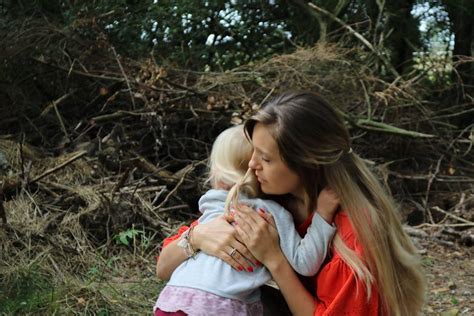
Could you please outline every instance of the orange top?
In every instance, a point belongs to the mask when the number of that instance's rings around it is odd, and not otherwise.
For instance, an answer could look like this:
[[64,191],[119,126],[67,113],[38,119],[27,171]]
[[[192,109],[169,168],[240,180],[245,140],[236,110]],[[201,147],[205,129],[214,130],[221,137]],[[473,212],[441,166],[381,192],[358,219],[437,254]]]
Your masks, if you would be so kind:
[[163,248],[167,246],[168,246],[168,244],[177,239],[179,239],[182,234],[189,228],[198,224],[198,221],[196,220],[192,222],[190,226],[181,226],[178,231],[177,234],[166,238],[163,241]]
[[[315,315],[346,315],[375,316],[382,314],[381,303],[376,286],[372,284],[371,295],[368,300],[365,283],[357,279],[355,275],[350,268],[342,259],[339,253],[332,248],[332,255],[318,273],[315,278],[316,288],[316,306]],[[338,232],[347,246],[362,257],[363,251],[356,238],[355,233],[347,215],[343,212],[338,212],[334,221]]]
[[[381,303],[376,286],[372,286],[371,296],[368,300],[366,293],[366,286],[362,281],[358,280],[350,268],[341,258],[334,248],[331,248],[332,254],[327,260],[317,275],[313,277],[316,288],[316,296],[315,300],[316,306],[315,315],[334,316],[344,315],[359,316],[375,316],[382,314]],[[358,254],[362,256],[363,252],[361,246],[357,241],[353,228],[347,216],[344,212],[339,212],[335,217],[334,222],[341,237],[347,246]],[[306,221],[297,227],[298,232],[303,236],[311,223],[313,214],[311,214]],[[162,246],[165,247],[172,241],[178,238],[188,227],[184,226],[179,229],[178,234],[165,239]],[[196,225],[198,221],[194,221],[191,225]]]

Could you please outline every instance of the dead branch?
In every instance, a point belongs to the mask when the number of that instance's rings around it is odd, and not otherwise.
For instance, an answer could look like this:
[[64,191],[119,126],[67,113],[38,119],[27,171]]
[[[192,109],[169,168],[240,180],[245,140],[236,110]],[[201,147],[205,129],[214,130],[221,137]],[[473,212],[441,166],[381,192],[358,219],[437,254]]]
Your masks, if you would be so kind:
[[56,111],[57,110],[57,106],[67,99],[75,93],[75,91],[71,91],[71,92],[65,94],[59,98],[55,100],[45,107],[45,109],[41,112],[40,117],[41,117],[45,116],[53,107]]
[[136,109],[135,100],[130,83],[130,82],[121,63],[114,47],[111,47],[111,49],[114,55],[118,65],[120,69],[128,88],[128,90],[132,104],[132,109],[134,110]]
[[309,2],[308,5],[317,11],[322,13],[326,15],[338,23],[349,31],[353,35],[358,39],[366,46],[380,59],[395,78],[400,77],[399,73],[395,69],[382,53],[378,52],[368,40],[363,36],[341,20],[328,11],[323,9],[319,7],[313,3]]
[[[70,158],[64,162],[57,166],[49,169],[40,175],[27,182],[25,186],[33,184],[54,173],[62,169],[73,162],[86,155],[88,151],[81,151],[76,153]],[[20,187],[23,181],[11,178],[7,178],[2,180],[1,192],[4,192],[14,190]]]

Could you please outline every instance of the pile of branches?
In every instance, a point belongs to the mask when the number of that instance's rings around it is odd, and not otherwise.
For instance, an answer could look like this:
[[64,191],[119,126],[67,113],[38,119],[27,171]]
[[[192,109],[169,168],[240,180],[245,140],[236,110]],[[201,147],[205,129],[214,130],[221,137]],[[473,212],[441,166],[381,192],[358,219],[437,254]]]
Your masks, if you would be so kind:
[[2,45],[2,70],[6,75],[0,93],[3,101],[0,122],[0,171],[1,261],[12,265],[21,257],[51,253],[51,260],[64,260],[55,269],[72,272],[84,269],[89,256],[102,246],[113,251],[117,234],[133,227],[139,227],[153,236],[154,245],[146,255],[156,254],[160,241],[182,224],[198,216],[197,201],[205,189],[207,159],[212,143],[217,134],[228,126],[241,123],[273,95],[291,89],[316,91],[321,94],[342,113],[352,134],[353,148],[368,161],[403,207],[403,213],[410,224],[436,231],[455,229],[457,239],[473,226],[473,150],[472,100],[459,83],[453,88],[443,88],[429,83],[423,72],[418,71],[389,80],[380,75],[373,53],[360,48],[347,49],[335,44],[320,44],[310,48],[299,48],[293,54],[279,56],[224,72],[198,72],[186,70],[152,57],[138,61],[121,56],[92,20],[85,20],[66,30],[59,30],[48,24],[29,21],[17,32],[3,39],[10,45]]

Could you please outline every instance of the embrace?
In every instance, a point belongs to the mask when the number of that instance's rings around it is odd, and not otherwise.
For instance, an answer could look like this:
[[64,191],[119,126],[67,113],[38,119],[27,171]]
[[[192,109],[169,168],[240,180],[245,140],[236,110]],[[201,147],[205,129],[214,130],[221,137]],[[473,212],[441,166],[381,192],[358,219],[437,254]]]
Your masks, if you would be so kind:
[[[402,227],[397,208],[389,195],[363,161],[351,148],[350,137],[342,119],[331,105],[318,95],[310,92],[286,92],[270,100],[253,116],[242,125],[231,127],[220,134],[214,143],[209,161],[209,182],[212,188],[202,196],[199,202],[200,218],[188,227],[181,227],[177,235],[167,238],[157,262],[157,276],[169,281],[161,293],[154,307],[154,315],[387,315],[402,316],[419,314],[424,300],[424,278],[414,246]],[[279,292],[265,285],[272,279],[278,286]]]

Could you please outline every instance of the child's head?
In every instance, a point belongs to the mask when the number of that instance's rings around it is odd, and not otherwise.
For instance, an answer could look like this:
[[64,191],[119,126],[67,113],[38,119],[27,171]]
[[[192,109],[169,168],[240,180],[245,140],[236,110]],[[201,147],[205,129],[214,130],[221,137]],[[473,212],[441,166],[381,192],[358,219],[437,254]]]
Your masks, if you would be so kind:
[[246,175],[248,168],[248,164],[252,155],[253,147],[246,137],[243,129],[243,125],[237,125],[224,130],[216,139],[213,145],[209,161],[209,178],[208,180],[213,188],[229,190],[233,186],[238,183],[245,177],[239,189],[249,195],[255,196],[257,193],[257,183],[253,174]]

